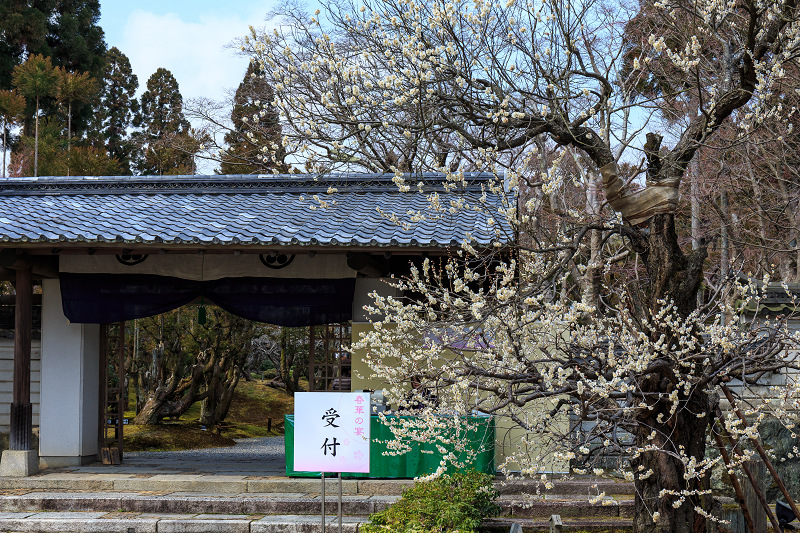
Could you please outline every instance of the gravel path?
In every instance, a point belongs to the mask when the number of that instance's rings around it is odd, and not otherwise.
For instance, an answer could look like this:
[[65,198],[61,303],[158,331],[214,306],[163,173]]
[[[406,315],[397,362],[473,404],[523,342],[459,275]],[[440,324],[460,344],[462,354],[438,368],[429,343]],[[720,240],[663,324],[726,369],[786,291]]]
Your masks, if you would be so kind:
[[278,459],[283,460],[284,454],[284,437],[280,436],[266,437],[236,440],[236,446],[177,451],[164,451],[130,452],[126,453],[126,457],[143,459],[168,457],[177,460],[202,460],[206,458],[216,460],[242,460],[265,459]]
[[285,465],[284,446],[284,437],[280,436],[257,438],[236,440],[237,446],[179,451],[147,452],[129,452],[125,454],[125,462],[134,465],[140,465],[159,466],[163,468],[178,467],[185,469],[201,471],[223,471],[238,468],[233,465],[245,463],[253,466],[259,465],[258,470],[264,469],[282,471]]

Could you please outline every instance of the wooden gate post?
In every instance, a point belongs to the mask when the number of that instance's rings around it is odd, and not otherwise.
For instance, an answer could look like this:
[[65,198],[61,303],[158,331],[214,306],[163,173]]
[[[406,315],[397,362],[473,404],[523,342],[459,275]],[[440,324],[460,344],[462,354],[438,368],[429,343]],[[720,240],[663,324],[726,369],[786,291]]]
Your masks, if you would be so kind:
[[0,463],[0,475],[22,477],[32,475],[38,472],[38,452],[33,450],[32,433],[32,407],[30,396],[32,321],[32,271],[30,267],[16,269],[15,326],[13,391],[10,413],[10,429],[9,450],[3,453]]
[[15,329],[13,392],[10,416],[10,450],[30,450],[32,446],[32,408],[30,396],[31,352],[32,326],[32,288],[31,269],[16,270]]

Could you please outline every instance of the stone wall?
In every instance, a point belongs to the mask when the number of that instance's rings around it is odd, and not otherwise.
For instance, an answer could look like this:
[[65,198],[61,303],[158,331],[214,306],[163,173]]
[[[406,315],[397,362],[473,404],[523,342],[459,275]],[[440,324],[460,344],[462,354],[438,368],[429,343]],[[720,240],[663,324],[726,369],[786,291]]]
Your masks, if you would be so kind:
[[[770,452],[772,462],[788,492],[797,501],[800,497],[800,458],[797,453],[800,441],[794,430],[787,429],[783,424],[776,420],[772,419],[763,422],[759,428],[760,437],[764,448]],[[785,499],[771,476],[767,473],[764,478],[768,501],[771,503],[778,499],[785,501]]]

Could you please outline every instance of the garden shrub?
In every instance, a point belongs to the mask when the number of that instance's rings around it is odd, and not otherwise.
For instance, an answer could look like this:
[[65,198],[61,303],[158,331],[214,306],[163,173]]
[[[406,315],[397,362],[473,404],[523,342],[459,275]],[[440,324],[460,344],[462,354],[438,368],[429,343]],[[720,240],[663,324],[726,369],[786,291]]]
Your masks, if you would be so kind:
[[498,493],[492,483],[492,477],[483,473],[472,471],[442,476],[431,481],[417,483],[414,487],[404,490],[401,499],[387,509],[370,516],[370,522],[359,529],[365,533],[474,533],[484,518],[499,515],[500,507],[495,503]]

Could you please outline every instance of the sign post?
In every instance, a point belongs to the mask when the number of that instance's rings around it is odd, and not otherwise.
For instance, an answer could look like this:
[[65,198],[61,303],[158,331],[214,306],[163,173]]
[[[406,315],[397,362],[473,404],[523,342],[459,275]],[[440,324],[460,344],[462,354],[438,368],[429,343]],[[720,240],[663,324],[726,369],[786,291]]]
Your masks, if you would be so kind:
[[295,393],[295,410],[294,471],[321,472],[322,486],[322,527],[325,532],[325,472],[335,472],[339,474],[339,497],[338,516],[340,533],[342,528],[342,473],[370,473],[370,398],[368,393],[310,392],[306,393]]

